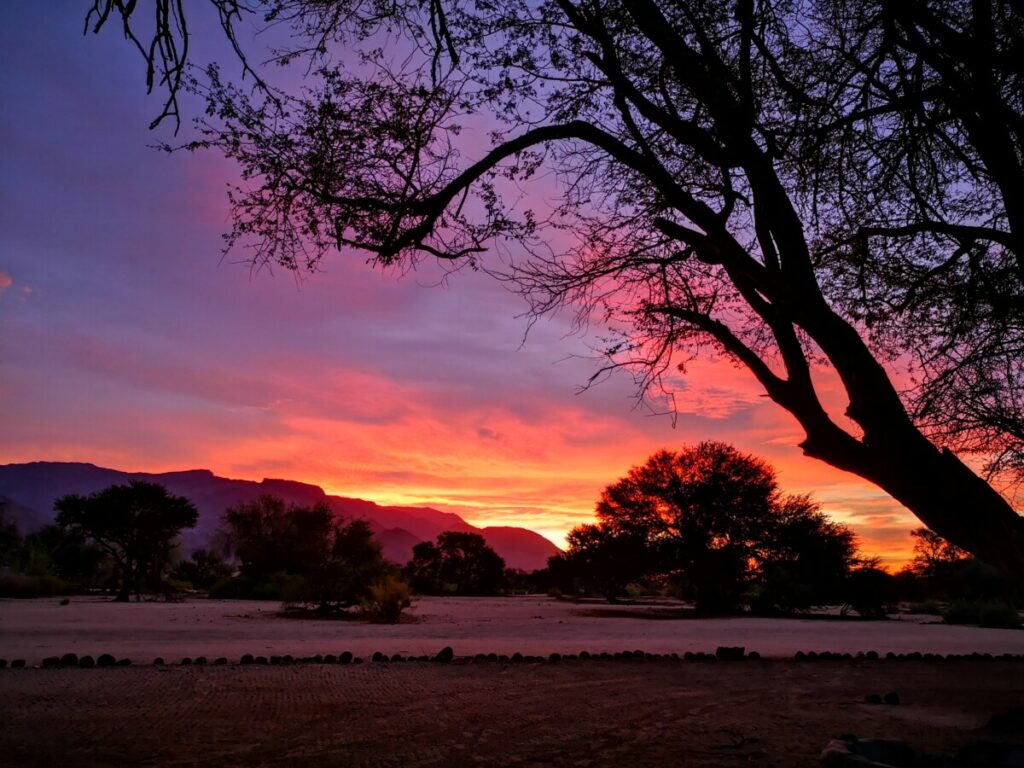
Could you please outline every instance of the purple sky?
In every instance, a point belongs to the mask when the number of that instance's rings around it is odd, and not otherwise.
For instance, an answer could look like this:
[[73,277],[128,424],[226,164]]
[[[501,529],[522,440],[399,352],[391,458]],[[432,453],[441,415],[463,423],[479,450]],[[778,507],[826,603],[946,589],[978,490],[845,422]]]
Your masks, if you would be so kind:
[[0,5],[0,165],[0,462],[74,459],[131,471],[205,467],[234,478],[286,477],[320,484],[332,492],[390,503],[425,503],[461,514],[473,523],[527,525],[559,542],[569,526],[590,520],[599,491],[656,450],[707,439],[726,440],[775,464],[786,491],[813,492],[828,512],[854,526],[868,553],[899,561],[909,547],[913,517],[867,483],[799,455],[796,423],[765,399],[745,373],[723,363],[696,362],[678,396],[679,423],[635,407],[633,382],[624,374],[577,395],[594,368],[585,340],[569,334],[569,316],[540,322],[524,341],[524,303],[485,275],[463,272],[445,281],[435,267],[400,276],[372,269],[357,257],[335,255],[317,275],[259,272],[219,253],[229,221],[225,190],[234,169],[214,154],[167,156],[147,146],[172,137],[169,130],[147,131],[161,100],[145,95],[143,63],[112,27],[99,37],[82,35],[85,2],[55,4],[23,1]]

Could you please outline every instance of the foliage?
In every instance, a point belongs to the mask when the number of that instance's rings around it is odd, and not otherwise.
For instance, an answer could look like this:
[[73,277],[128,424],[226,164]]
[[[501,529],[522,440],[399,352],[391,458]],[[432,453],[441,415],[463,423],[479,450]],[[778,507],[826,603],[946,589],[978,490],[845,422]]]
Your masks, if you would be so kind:
[[957,600],[950,604],[943,615],[944,622],[948,624],[976,624],[982,627],[1012,629],[1021,627],[1021,622],[1019,614],[1015,607],[1007,603],[963,600]]
[[[646,537],[632,531],[620,530],[605,526],[585,524],[571,530],[567,537],[568,546],[565,553],[554,556],[552,560],[564,560],[563,569],[593,588],[612,602],[625,593],[627,585],[647,574],[651,566],[650,554]],[[549,568],[556,570],[561,566],[557,562]]]
[[403,570],[414,591],[423,594],[489,595],[500,593],[506,588],[505,562],[486,542],[483,536],[469,532],[447,531],[438,535],[436,542],[421,542],[413,547],[413,557]]
[[852,570],[847,579],[844,610],[851,609],[863,618],[876,619],[885,618],[890,606],[897,598],[895,578],[883,569],[871,566],[866,566]]
[[73,495],[64,496],[55,502],[58,525],[94,544],[114,561],[117,568],[118,590],[117,599],[126,602],[133,593],[138,595],[143,586],[157,588],[169,564],[173,546],[182,529],[195,526],[199,512],[186,498],[170,495],[164,487],[153,483],[132,481],[126,485],[113,485],[89,496]]
[[22,535],[16,523],[7,519],[7,504],[0,498],[0,567],[12,565],[20,549],[22,542]]
[[358,604],[365,598],[372,584],[384,577],[388,569],[368,523],[363,520],[340,521],[324,503],[308,507],[287,505],[277,497],[263,496],[254,501],[226,509],[223,518],[224,540],[229,552],[238,559],[240,573],[238,579],[218,582],[210,594],[242,594],[257,599],[281,599],[323,612],[336,612]]
[[233,574],[234,568],[224,560],[222,556],[216,552],[201,548],[193,551],[190,558],[179,562],[170,574],[174,579],[187,584],[193,588],[208,590],[216,584],[229,577]]
[[722,443],[705,442],[678,452],[660,451],[604,491],[597,505],[598,524],[573,529],[564,559],[582,578],[600,587],[611,600],[631,581],[657,575],[668,576],[681,586],[682,596],[694,600],[701,611],[730,610],[752,599],[761,610],[785,610],[821,602],[835,594],[855,559],[854,535],[844,526],[829,521],[808,497],[781,494],[773,470],[762,461]]
[[923,576],[936,576],[944,570],[948,570],[948,566],[959,562],[970,557],[969,553],[951,543],[927,528],[917,528],[911,531],[911,535],[915,540],[913,548],[914,555],[908,566],[914,572]]
[[410,589],[408,585],[393,575],[388,575],[384,580],[371,586],[368,596],[363,600],[362,609],[365,616],[375,623],[397,623],[403,611],[411,605]]
[[1019,612],[1014,606],[1004,603],[991,603],[983,606],[979,616],[979,625],[984,628],[1017,629],[1021,627],[1021,621]]

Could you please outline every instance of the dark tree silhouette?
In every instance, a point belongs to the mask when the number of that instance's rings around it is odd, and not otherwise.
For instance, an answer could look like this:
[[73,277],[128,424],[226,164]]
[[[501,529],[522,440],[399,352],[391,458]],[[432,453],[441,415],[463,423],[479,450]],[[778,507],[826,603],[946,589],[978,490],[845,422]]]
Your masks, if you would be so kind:
[[119,582],[117,601],[127,601],[133,593],[139,595],[144,579],[161,577],[169,564],[172,549],[182,529],[194,527],[199,516],[195,507],[187,498],[171,495],[160,484],[132,481],[126,485],[113,485],[89,496],[73,495],[64,496],[55,502],[58,524],[75,534],[80,534],[104,551],[116,564]]
[[368,595],[371,587],[387,575],[388,569],[368,522],[364,520],[338,520],[324,503],[308,507],[288,505],[280,498],[264,495],[253,501],[228,508],[223,515],[223,538],[228,552],[237,557],[240,572],[250,591],[264,589],[280,574],[294,577],[286,586],[282,596],[287,602],[303,604],[320,612],[337,612],[357,604]]
[[414,590],[428,594],[487,595],[496,594],[505,588],[505,562],[486,542],[483,536],[469,532],[446,531],[438,535],[436,542],[422,542],[414,546],[412,559],[405,568],[405,574]]
[[614,529],[607,526],[585,524],[572,529],[567,536],[567,551],[551,558],[562,562],[549,563],[549,568],[557,572],[567,572],[602,594],[610,602],[614,602],[622,595],[629,584],[642,578],[651,572],[652,560],[646,536],[630,530]]
[[[241,165],[245,184],[232,194],[235,225],[229,242],[247,241],[255,262],[313,269],[332,248],[366,250],[385,266],[426,256],[475,265],[492,245],[509,256],[492,269],[520,286],[538,313],[570,306],[623,332],[606,346],[610,367],[632,366],[645,387],[667,384],[663,375],[697,352],[714,351],[745,367],[804,430],[803,452],[876,483],[942,536],[1017,578],[1024,578],[1024,523],[1008,501],[949,450],[981,451],[996,469],[1021,467],[1024,355],[1024,109],[1020,65],[1024,28],[1019,4],[1003,0],[865,0],[792,3],[783,0],[582,2],[426,3],[416,0],[274,0],[254,5],[296,32],[297,46],[279,57],[307,54],[316,81],[302,94],[232,88],[213,67],[194,85],[209,101],[201,137],[187,146],[216,148]],[[542,170],[562,181],[560,201],[548,210],[521,210],[519,187]],[[828,412],[811,370],[820,366],[839,377],[847,398],[844,415]],[[175,95],[186,51],[162,45],[142,51],[162,68]],[[157,41],[187,40],[176,25],[184,6],[158,1]],[[95,28],[114,15],[131,28],[141,4],[96,1]],[[895,359],[909,361],[917,384],[903,392],[884,365]],[[245,7],[231,0],[212,0],[229,34]],[[350,71],[325,56],[335,44],[365,54]],[[377,45],[384,31],[407,38],[409,57]],[[491,131],[489,146],[458,139],[465,126]]]
[[[593,539],[631,542],[633,548],[631,580],[640,576],[673,575],[683,583],[683,595],[694,600],[700,610],[730,610],[742,602],[748,587],[756,583],[768,592],[760,602],[772,608],[802,607],[814,601],[810,587],[840,586],[854,561],[855,547],[851,531],[827,520],[807,497],[781,494],[773,470],[762,461],[722,443],[706,442],[678,452],[660,451],[604,491],[596,509],[599,522],[596,531],[576,529],[571,535],[567,559],[586,559]],[[608,565],[595,558],[593,562],[598,571]]]
[[908,564],[908,568],[917,574],[923,576],[935,575],[938,571],[968,558],[969,554],[926,528],[918,528],[911,531],[911,535],[915,540],[913,547],[914,556]]

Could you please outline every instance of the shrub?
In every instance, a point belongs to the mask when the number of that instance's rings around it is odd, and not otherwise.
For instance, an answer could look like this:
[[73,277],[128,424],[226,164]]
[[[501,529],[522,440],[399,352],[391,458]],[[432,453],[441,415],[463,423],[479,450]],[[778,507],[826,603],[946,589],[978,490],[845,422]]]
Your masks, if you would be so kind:
[[362,609],[365,616],[375,623],[394,623],[398,621],[403,611],[411,605],[409,585],[394,576],[387,576],[384,580],[373,585],[369,591],[369,596],[362,602]]
[[983,605],[980,612],[979,623],[981,627],[990,628],[1016,629],[1021,627],[1021,621],[1018,611],[1012,605],[994,603]]
[[962,600],[958,600],[951,603],[944,614],[944,622],[948,624],[975,624],[979,623],[981,614],[981,603]]

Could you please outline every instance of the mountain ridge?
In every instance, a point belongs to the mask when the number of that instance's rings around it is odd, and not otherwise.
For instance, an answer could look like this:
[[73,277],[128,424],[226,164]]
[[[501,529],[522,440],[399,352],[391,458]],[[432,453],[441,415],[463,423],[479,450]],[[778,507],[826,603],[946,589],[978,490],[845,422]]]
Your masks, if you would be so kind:
[[452,530],[480,533],[510,567],[529,571],[544,567],[548,558],[560,550],[548,540],[530,529],[507,526],[475,527],[457,514],[427,507],[382,505],[369,500],[327,494],[320,486],[282,478],[267,478],[257,481],[220,477],[208,469],[191,469],[159,473],[115,470],[84,462],[33,462],[0,465],[0,497],[13,505],[20,528],[26,533],[54,521],[53,502],[66,494],[90,494],[112,485],[137,480],[161,483],[171,493],[189,498],[200,512],[197,527],[183,532],[182,539],[186,552],[207,545],[218,527],[221,515],[227,507],[252,501],[262,495],[279,496],[289,504],[304,505],[325,502],[336,515],[369,520],[386,557],[403,565],[411,556],[412,547],[421,541],[433,540],[441,531]]

